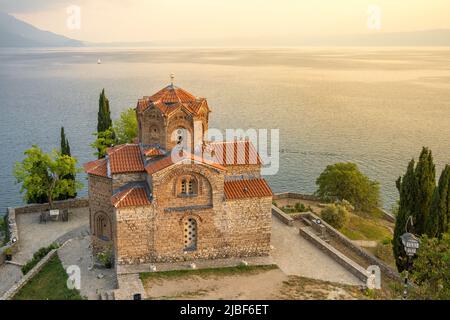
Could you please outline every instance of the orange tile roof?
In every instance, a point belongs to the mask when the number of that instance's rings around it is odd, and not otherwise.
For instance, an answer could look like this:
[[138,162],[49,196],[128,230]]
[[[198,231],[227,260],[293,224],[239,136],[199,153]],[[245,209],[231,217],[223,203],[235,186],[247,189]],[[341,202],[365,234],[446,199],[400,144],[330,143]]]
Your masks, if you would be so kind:
[[157,148],[151,148],[144,151],[145,156],[151,157],[155,156],[159,156],[164,155],[164,153],[161,149]]
[[249,141],[245,140],[246,141],[219,142],[213,142],[208,145],[215,151],[211,154],[211,158],[215,159],[216,162],[225,166],[234,165],[246,165],[250,164],[261,165],[262,161],[253,144]]
[[83,166],[86,173],[98,176],[107,177],[107,160],[105,159],[100,159],[98,160],[92,161],[87,163]]
[[117,208],[131,207],[136,206],[143,206],[150,205],[151,202],[144,187],[134,186],[119,192],[113,196],[112,195],[111,201],[113,206]]
[[140,148],[138,144],[127,144],[114,147],[108,148],[107,153],[109,160],[110,169],[112,174],[123,173],[140,172],[144,172],[145,170]]
[[146,170],[148,174],[152,174],[157,172],[174,164],[182,161],[189,160],[202,163],[213,167],[220,170],[226,170],[223,166],[217,163],[201,157],[191,154],[184,152],[181,156],[174,160],[171,154],[168,156],[160,160],[152,162],[146,166]]
[[261,197],[269,197],[273,196],[272,190],[270,188],[265,179],[251,179],[247,180],[239,180],[225,181],[224,186],[224,190],[225,196],[227,200],[239,199]]
[[206,106],[207,110],[209,110],[206,99],[204,98],[199,98],[186,91],[185,90],[172,85],[169,85],[151,96],[138,100],[137,107],[138,111],[143,111],[151,105],[153,105],[157,108],[164,114],[169,114],[181,108],[186,109],[188,113],[194,114],[198,113],[202,106]]

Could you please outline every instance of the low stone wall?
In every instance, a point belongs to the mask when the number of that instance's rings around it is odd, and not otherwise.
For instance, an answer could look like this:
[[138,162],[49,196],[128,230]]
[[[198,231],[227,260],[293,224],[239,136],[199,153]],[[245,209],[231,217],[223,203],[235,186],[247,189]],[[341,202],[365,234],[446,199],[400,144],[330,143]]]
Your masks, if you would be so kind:
[[287,199],[287,198],[291,199],[295,199],[313,201],[319,201],[321,200],[317,197],[313,195],[308,194],[304,194],[293,192],[284,192],[286,193],[281,193],[273,195],[273,200],[275,201],[281,199]]
[[8,226],[9,240],[8,244],[0,248],[0,265],[4,264],[6,260],[5,251],[6,249],[11,248],[13,254],[17,252],[18,251],[19,243],[19,235],[17,226],[16,221],[16,212],[14,208],[8,208],[7,218]]
[[367,280],[368,275],[366,270],[358,264],[343,254],[338,250],[321,239],[311,230],[307,227],[299,228],[300,235],[311,242],[317,247],[323,251],[341,265],[347,270],[357,277],[357,278],[365,283]]
[[395,223],[396,219],[396,217],[392,214],[381,208],[379,208],[380,210],[383,214],[384,219],[390,222]]
[[272,214],[280,220],[285,224],[291,226],[293,225],[294,219],[280,209],[274,205],[272,205]]
[[310,220],[313,219],[320,219],[322,224],[326,227],[326,234],[338,241],[343,245],[352,251],[352,252],[366,260],[369,264],[374,265],[378,265],[382,273],[389,278],[396,281],[400,281],[402,280],[399,274],[393,269],[388,265],[374,256],[364,250],[355,244],[348,238],[344,235],[338,231],[314,214],[309,212],[302,215]]
[[14,285],[1,297],[0,296],[0,300],[11,300],[20,290],[22,288],[35,276],[56,253],[58,249],[54,249],[48,253],[42,260],[37,263],[35,267],[34,267],[24,276]]
[[[59,201],[54,201],[53,205],[54,205],[55,209],[59,209],[61,210],[66,209],[81,208],[89,206],[89,198],[76,198],[74,199],[65,200]],[[16,214],[32,213],[44,211],[49,209],[49,203],[43,204],[32,204],[20,207],[15,207]]]

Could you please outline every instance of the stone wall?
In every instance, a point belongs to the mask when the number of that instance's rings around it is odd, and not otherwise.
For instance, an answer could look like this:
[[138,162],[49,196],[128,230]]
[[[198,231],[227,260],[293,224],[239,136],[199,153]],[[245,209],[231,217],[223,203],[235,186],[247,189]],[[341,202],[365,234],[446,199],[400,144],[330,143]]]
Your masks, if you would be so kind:
[[280,209],[274,205],[272,205],[271,210],[273,215],[275,216],[281,221],[285,224],[291,226],[293,225],[294,219]]
[[16,212],[15,208],[8,208],[7,219],[8,226],[9,240],[8,244],[2,247],[0,247],[0,265],[4,264],[6,260],[5,251],[6,249],[11,248],[13,254],[17,252],[19,247],[19,235],[17,226],[16,221]]
[[[55,201],[53,203],[54,207],[61,210],[66,209],[81,208],[89,206],[89,198],[76,198],[74,199]],[[18,214],[30,213],[41,212],[49,209],[49,203],[43,204],[31,204],[15,208],[15,213]]]
[[141,172],[137,173],[116,174],[112,175],[113,190],[117,190],[116,189],[121,187],[128,183],[133,182],[146,181],[146,176],[145,172]]
[[317,197],[313,195],[307,194],[298,193],[294,192],[287,192],[283,193],[275,194],[273,197],[274,202],[275,201],[279,199],[287,199],[285,198],[294,199],[304,200],[313,201],[319,201],[321,200]]
[[15,284],[1,297],[0,296],[0,300],[11,300],[20,290],[22,288],[35,276],[39,273],[49,260],[57,253],[57,249],[53,249],[42,259],[25,275]]
[[256,165],[227,165],[225,174],[226,174],[225,180],[232,180],[238,178],[252,179],[253,178],[260,178],[261,176],[260,171],[262,166],[254,164]]
[[[88,185],[90,198],[89,197],[90,217],[90,231],[92,239],[93,251],[96,253],[108,247],[113,245],[112,239],[114,238],[114,225],[115,221],[113,211],[113,207],[111,203],[112,189],[112,179],[93,175],[89,175],[89,181]],[[96,226],[97,220],[101,216],[106,217],[109,224],[108,228],[110,229],[109,235],[111,239],[107,241],[99,239],[99,235]]]
[[327,235],[334,238],[337,241],[343,245],[354,253],[362,258],[372,265],[378,265],[380,268],[382,273],[392,280],[400,281],[401,279],[400,275],[395,270],[385,263],[363,249],[352,242],[351,240],[317,216],[310,212],[301,215],[310,220],[313,219],[321,219],[321,224],[325,226]]

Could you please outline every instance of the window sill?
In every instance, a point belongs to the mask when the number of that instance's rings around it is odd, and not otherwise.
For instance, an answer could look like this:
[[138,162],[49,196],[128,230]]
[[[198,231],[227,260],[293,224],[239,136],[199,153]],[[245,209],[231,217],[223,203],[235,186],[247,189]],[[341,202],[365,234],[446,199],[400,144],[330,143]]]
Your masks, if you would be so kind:
[[196,197],[199,195],[197,194],[178,194],[177,197],[184,198],[191,198]]

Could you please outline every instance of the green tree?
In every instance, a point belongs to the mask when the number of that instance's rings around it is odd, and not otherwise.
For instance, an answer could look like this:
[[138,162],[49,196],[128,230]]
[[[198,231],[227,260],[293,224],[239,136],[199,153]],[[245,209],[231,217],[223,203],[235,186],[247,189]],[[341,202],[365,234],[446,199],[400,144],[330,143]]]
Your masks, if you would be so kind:
[[426,228],[426,234],[430,237],[436,237],[440,238],[443,233],[449,232],[450,216],[450,165],[446,165],[441,174],[439,180],[438,185],[434,192],[432,200],[429,214],[427,219]]
[[[66,155],[70,157],[71,155],[70,145],[68,140],[66,137],[64,127],[61,127],[61,139],[60,143],[61,147],[60,152],[62,155]],[[64,200],[72,198],[76,198],[77,194],[76,192],[72,195],[68,193],[64,194],[63,193],[58,196],[55,200]],[[61,177],[61,179],[76,180],[76,176],[71,174],[68,174],[68,175]]]
[[105,94],[105,89],[103,89],[100,95],[99,100],[98,121],[97,128],[97,132],[102,132],[107,130],[112,127],[112,123],[110,110],[109,101]]
[[410,216],[412,216],[415,209],[417,198],[417,184],[415,172],[415,162],[413,158],[409,163],[405,174],[403,177],[399,177],[396,184],[400,196],[393,237],[393,251],[396,262],[397,268],[401,273],[406,267],[406,255],[400,236],[406,232],[406,224]]
[[44,154],[38,146],[34,145],[25,152],[25,159],[21,162],[17,162],[14,169],[14,175],[18,183],[22,183],[21,190],[22,194],[25,190],[24,200],[28,203],[35,199],[45,198],[49,203],[50,207],[53,208],[53,200],[58,198],[62,194],[74,195],[77,189],[81,189],[82,185],[74,180],[65,179],[61,178],[70,174],[75,175],[76,171],[76,159],[72,157],[53,151],[52,155]]
[[379,183],[371,180],[361,172],[356,164],[352,163],[335,163],[337,164],[327,166],[325,170],[320,175],[316,181],[316,185],[318,185],[318,189],[316,193],[319,197],[326,201],[347,200],[358,210],[369,211],[380,205],[380,196]]
[[421,243],[414,264],[411,277],[413,282],[418,286],[412,290],[413,298],[422,299],[430,299],[435,300],[439,299],[446,300],[450,300],[450,234],[447,233],[442,235],[442,239],[432,238],[425,236],[421,239]]
[[135,109],[133,108],[128,108],[120,114],[119,119],[114,122],[114,131],[117,137],[117,143],[119,144],[132,143],[137,136],[138,132],[138,124]]
[[436,179],[435,166],[433,162],[432,152],[427,148],[423,147],[415,171],[417,183],[417,199],[415,209],[413,214],[414,222],[414,229],[417,234],[421,235],[426,232],[426,225],[427,217],[430,211],[431,203],[434,191],[436,187]]
[[107,148],[114,146],[116,143],[116,139],[113,131],[112,128],[110,128],[102,132],[94,133],[93,135],[97,137],[95,141],[91,145],[94,149],[99,150],[93,154],[100,158],[98,159],[106,157]]
[[61,146],[60,149],[61,154],[71,156],[71,152],[69,143],[67,138],[66,137],[64,127],[61,127],[61,131],[60,136],[61,134],[60,143]]
[[349,217],[349,213],[346,208],[346,207],[342,205],[330,204],[325,207],[321,212],[321,216],[323,220],[335,228],[338,229],[342,228],[348,221]]

